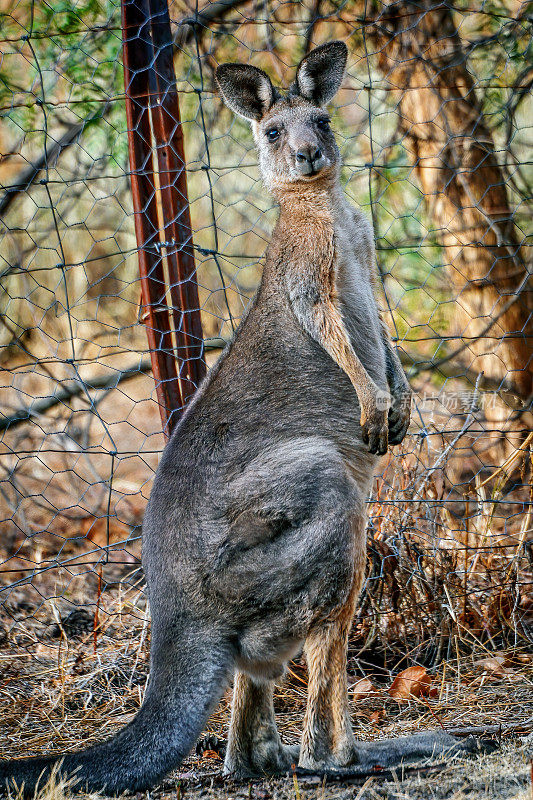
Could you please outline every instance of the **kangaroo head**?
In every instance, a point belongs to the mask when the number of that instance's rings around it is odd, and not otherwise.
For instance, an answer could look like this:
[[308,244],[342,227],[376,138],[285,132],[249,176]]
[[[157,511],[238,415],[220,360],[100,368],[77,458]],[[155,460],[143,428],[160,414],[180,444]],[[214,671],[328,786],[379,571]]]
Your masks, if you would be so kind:
[[322,45],[311,52],[299,63],[294,82],[285,93],[274,88],[267,74],[254,66],[232,63],[220,65],[215,72],[216,83],[227,106],[240,116],[250,120],[259,156],[259,163],[264,182],[271,190],[287,188],[289,184],[314,181],[319,178],[336,177],[340,162],[339,153],[325,107],[337,92],[343,79],[347,57],[347,47],[343,42],[336,41]]

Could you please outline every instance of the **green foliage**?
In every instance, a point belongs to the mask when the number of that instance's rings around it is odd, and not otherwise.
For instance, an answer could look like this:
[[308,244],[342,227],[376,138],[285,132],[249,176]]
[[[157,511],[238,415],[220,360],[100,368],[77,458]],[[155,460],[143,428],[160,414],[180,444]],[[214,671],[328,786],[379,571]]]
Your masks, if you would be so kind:
[[115,99],[123,92],[123,77],[120,57],[121,49],[120,4],[115,0],[83,0],[75,4],[66,0],[49,0],[37,3],[22,0],[11,14],[3,14],[2,27],[5,38],[9,40],[0,65],[0,103],[4,110],[1,114],[13,132],[35,131],[43,128],[43,111],[49,132],[56,122],[96,120],[105,115],[110,125],[91,125],[90,139],[99,152],[107,148],[110,158],[123,163],[126,146],[115,133],[125,128],[123,104]]

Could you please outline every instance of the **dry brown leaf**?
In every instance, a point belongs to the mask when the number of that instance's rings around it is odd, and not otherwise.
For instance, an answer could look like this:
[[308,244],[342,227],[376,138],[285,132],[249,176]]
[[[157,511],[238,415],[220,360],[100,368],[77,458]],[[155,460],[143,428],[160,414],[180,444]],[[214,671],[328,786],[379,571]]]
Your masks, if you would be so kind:
[[414,697],[427,696],[431,686],[432,679],[424,667],[415,665],[404,670],[396,676],[389,690],[389,695],[398,701],[408,700]]
[[[37,644],[34,650],[34,655],[40,658],[58,660],[59,645],[59,641],[57,644],[49,645],[42,643]],[[63,643],[61,645],[63,651],[66,649]]]
[[201,758],[206,759],[216,759],[221,760],[221,757],[219,753],[214,750],[205,750],[202,754]]
[[[122,540],[128,536],[131,531],[131,527],[116,520],[105,517],[98,518],[94,517],[87,517],[80,522],[80,529],[83,536],[88,540],[99,546],[105,546],[107,542],[111,543]],[[80,535],[76,530],[75,536]]]
[[440,693],[440,691],[439,686],[438,686],[433,683],[432,683],[429,688],[427,695],[429,698],[435,698],[439,697]]
[[374,712],[370,715],[369,719],[372,724],[377,725],[380,721],[386,717],[386,711],[384,710],[378,710]]
[[351,690],[352,694],[352,700],[357,701],[374,695],[377,693],[375,688],[369,678],[362,678],[357,681]]
[[476,662],[478,666],[482,667],[484,671],[498,677],[505,677],[513,671],[505,668],[509,660],[504,656],[500,655],[496,655],[481,659]]

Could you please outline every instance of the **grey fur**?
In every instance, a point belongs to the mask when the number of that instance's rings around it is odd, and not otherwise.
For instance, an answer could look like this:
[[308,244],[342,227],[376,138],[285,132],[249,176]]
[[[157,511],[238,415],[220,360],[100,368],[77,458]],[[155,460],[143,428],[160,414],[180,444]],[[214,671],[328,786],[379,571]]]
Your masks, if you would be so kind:
[[328,104],[336,94],[343,80],[348,52],[346,45],[338,40],[320,46],[313,50],[303,59],[298,68],[295,82],[291,88],[291,91],[310,101],[316,106],[321,107]]
[[[229,105],[252,121],[264,180],[281,205],[280,221],[269,248],[260,289],[236,335],[195,396],[161,457],[143,526],[143,561],[152,615],[151,670],[145,702],[133,721],[111,741],[65,757],[61,772],[75,775],[78,785],[109,793],[147,789],[178,764],[191,748],[235,671],[235,697],[225,769],[241,776],[285,769],[299,754],[282,746],[276,727],[272,703],[272,681],[283,674],[287,661],[304,649],[309,665],[309,697],[299,758],[301,767],[328,769],[375,762],[386,764],[462,746],[437,734],[369,745],[355,741],[348,710],[345,664],[347,637],[365,566],[365,507],[380,452],[404,437],[409,420],[409,386],[379,316],[371,283],[375,272],[372,228],[362,213],[348,205],[337,180],[340,162],[335,140],[313,98],[327,99],[340,83],[345,47],[338,42],[309,55],[300,68],[300,96],[271,93],[269,78],[253,68],[230,65],[219,68],[216,79]],[[0,778],[15,780],[31,793],[42,770],[46,774],[58,756],[2,763]],[[325,163],[311,175],[302,175],[295,164],[298,148],[320,146]],[[280,135],[274,142],[265,135],[275,124]]]
[[227,105],[237,114],[249,120],[259,120],[270,108],[274,102],[276,94],[269,77],[261,70],[251,65],[233,64],[223,64],[217,70],[217,83]]

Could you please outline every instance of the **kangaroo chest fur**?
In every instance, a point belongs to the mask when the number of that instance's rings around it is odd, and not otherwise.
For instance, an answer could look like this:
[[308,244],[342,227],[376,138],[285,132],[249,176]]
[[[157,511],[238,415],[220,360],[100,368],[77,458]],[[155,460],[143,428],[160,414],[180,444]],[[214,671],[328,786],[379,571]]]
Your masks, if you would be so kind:
[[[368,220],[360,211],[353,209],[340,192],[317,206],[296,205],[291,211],[288,222],[281,218],[268,255],[265,269],[267,282],[276,284],[275,301],[284,311],[288,301],[288,310],[292,312],[286,289],[286,276],[294,273],[296,281],[304,286],[309,282],[309,292],[315,291],[313,279],[317,280],[338,309],[349,335],[351,345],[368,373],[380,389],[387,390],[386,358],[380,321],[375,300],[371,269],[373,255],[369,246],[373,236]],[[308,360],[305,364],[299,359],[304,372],[312,368],[312,362],[317,360],[324,375],[322,383],[326,382],[342,391],[349,383],[334,362],[324,350],[307,338],[306,342],[300,342],[300,353]],[[349,387],[349,404],[358,403],[353,388]],[[267,273],[273,269],[278,273],[274,279]],[[292,321],[298,326],[295,316],[291,313]],[[264,300],[259,294],[259,306]]]

